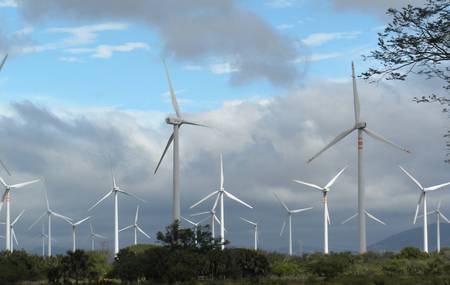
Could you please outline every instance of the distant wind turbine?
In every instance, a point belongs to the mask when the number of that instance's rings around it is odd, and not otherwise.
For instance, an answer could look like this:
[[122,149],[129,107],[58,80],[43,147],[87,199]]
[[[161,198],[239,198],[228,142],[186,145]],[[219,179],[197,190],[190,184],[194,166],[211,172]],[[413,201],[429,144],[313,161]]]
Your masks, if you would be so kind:
[[181,219],[185,220],[187,222],[192,225],[193,225],[194,233],[195,244],[197,244],[197,234],[198,226],[207,219],[209,218],[207,217],[197,222],[194,222],[182,216],[181,215]]
[[[51,257],[52,253],[52,240],[53,242],[51,228],[52,230],[52,222],[51,217],[54,216],[66,221],[71,219],[65,216],[51,210],[49,203],[47,192],[47,188],[46,187],[44,188],[44,192],[46,203],[46,211],[33,222],[28,229],[29,230],[35,226],[42,218],[47,215],[48,221],[48,238],[47,236],[48,244],[48,249],[47,247],[48,253],[48,257]],[[44,183],[44,187],[47,184],[45,183]]]
[[366,122],[360,119],[360,104],[356,84],[355,71],[353,61],[352,64],[352,78],[353,86],[354,108],[355,122],[354,126],[341,133],[321,150],[307,161],[309,163],[335,144],[354,131],[357,130],[357,134],[358,138],[357,143],[358,165],[358,203],[359,235],[359,251],[361,254],[367,252],[366,235],[365,203],[365,196],[363,168],[363,133],[377,140],[387,144],[395,148],[405,152],[410,153],[410,151],[405,149],[390,141],[384,138],[380,135],[368,129]]
[[410,173],[406,171],[403,167],[399,166],[402,171],[414,182],[421,192],[417,205],[413,222],[415,224],[417,219],[419,210],[421,205],[423,206],[423,248],[424,252],[428,253],[428,233],[427,210],[427,205],[426,194],[430,191],[434,191],[450,185],[450,182],[445,183],[429,187],[424,187],[420,184],[418,180],[413,177]]
[[220,221],[217,217],[216,215],[216,211],[214,208],[208,211],[193,214],[189,215],[193,217],[196,216],[198,216],[208,214],[210,215],[211,222],[210,223],[211,232],[211,236],[214,240],[215,236],[215,222],[217,222],[220,226]]
[[95,239],[101,239],[106,240],[107,238],[105,236],[95,233],[94,229],[92,224],[90,220],[90,230],[91,246],[91,250],[94,251],[95,249]]
[[22,210],[20,213],[13,221],[10,225],[11,234],[10,245],[10,251],[13,252],[14,248],[14,241],[18,247],[19,245],[15,232],[14,227],[15,225],[19,220],[22,216],[24,214],[25,210]]
[[134,198],[141,201],[146,202],[146,201],[140,198],[121,189],[116,183],[115,177],[111,169],[112,179],[112,190],[110,191],[91,207],[87,210],[90,211],[111,195],[114,195],[114,254],[117,255],[119,251],[119,223],[118,218],[119,214],[118,205],[118,194],[120,193]]
[[224,249],[225,235],[224,211],[224,195],[231,199],[253,210],[253,207],[237,198],[236,196],[225,190],[224,185],[223,161],[222,155],[220,155],[220,186],[219,190],[212,192],[190,207],[191,209],[198,206],[202,203],[215,195],[217,195],[214,203],[213,210],[215,209],[220,199],[220,209],[221,213],[220,222],[220,228],[221,248]]
[[42,240],[42,256],[45,257],[45,244],[46,240],[48,237],[47,233],[46,235],[45,232],[45,226],[43,222],[42,225],[42,231],[40,235],[40,237]]
[[134,245],[137,245],[137,233],[138,231],[142,234],[149,239],[151,239],[151,237],[146,233],[142,230],[138,224],[139,210],[139,206],[137,206],[135,217],[134,224],[128,226],[118,231],[120,232],[132,228],[134,229]]
[[258,233],[258,224],[255,222],[253,222],[244,218],[240,217],[240,219],[249,224],[252,225],[254,233],[254,250],[258,250],[258,238],[259,240]]
[[73,220],[65,219],[65,221],[71,225],[72,233],[72,252],[75,252],[76,250],[76,230],[79,225],[88,220],[92,217],[89,216],[85,218],[75,222],[71,221]]
[[36,179],[31,181],[15,184],[11,185],[6,183],[4,179],[0,176],[0,183],[4,186],[5,190],[0,203],[0,211],[4,203],[6,203],[6,232],[5,230],[6,236],[6,250],[9,251],[11,250],[10,246],[11,236],[10,229],[11,225],[10,208],[11,194],[11,190],[18,189],[26,186],[40,181],[40,179]]
[[173,126],[173,132],[169,138],[161,157],[154,172],[156,174],[165,155],[168,149],[173,141],[173,221],[180,221],[180,180],[179,148],[179,130],[183,124],[206,127],[206,126],[201,124],[186,120],[182,117],[181,113],[172,84],[170,76],[166,65],[164,61],[163,62],[164,65],[172,103],[174,109],[177,117],[166,117],[166,123]]
[[[437,241],[437,252],[439,253],[441,249],[440,234],[440,220],[441,218],[448,223],[450,223],[450,221],[440,210],[441,204],[441,200],[439,200],[437,207],[432,211],[427,213],[428,215],[433,214],[437,215],[436,216],[436,223],[437,235],[436,233]],[[417,217],[421,217],[424,215],[421,215]]]
[[280,199],[276,193],[273,194],[280,203],[285,210],[286,210],[287,214],[286,219],[285,217],[280,233],[281,237],[283,233],[286,226],[286,223],[288,223],[289,231],[289,255],[292,255],[292,214],[294,214],[310,210],[312,209],[312,207],[300,209],[292,210],[290,210],[284,202]]
[[328,205],[328,193],[331,189],[330,188],[335,182],[340,175],[345,171],[346,167],[345,167],[335,176],[323,187],[321,187],[317,185],[305,182],[298,180],[293,180],[294,182],[308,186],[322,192],[323,196],[323,216],[324,238],[324,250],[323,248],[324,254],[329,254],[328,239],[328,226],[331,222],[329,214]]

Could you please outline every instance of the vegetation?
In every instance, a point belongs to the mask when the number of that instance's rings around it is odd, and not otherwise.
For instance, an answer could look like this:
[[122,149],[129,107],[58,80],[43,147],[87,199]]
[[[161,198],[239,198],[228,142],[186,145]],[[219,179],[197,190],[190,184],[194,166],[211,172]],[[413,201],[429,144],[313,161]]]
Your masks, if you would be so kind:
[[28,254],[22,251],[0,254],[0,284],[27,284],[33,282],[39,284],[64,284],[205,284],[237,284],[278,284],[282,285],[307,284],[326,284],[330,285],[345,284],[393,284],[397,285],[408,284],[450,284],[450,249],[444,249],[441,253],[425,254],[416,248],[408,247],[397,253],[377,253],[371,252],[361,255],[345,252],[326,255],[316,253],[290,257],[282,254],[236,248],[228,248],[222,251],[219,241],[211,238],[207,228],[199,228],[196,241],[194,232],[189,229],[180,229],[178,223],[167,227],[166,233],[157,233],[159,245],[144,245],[132,246],[121,250],[111,265],[106,252],[86,252],[79,250],[50,258],[44,258]]

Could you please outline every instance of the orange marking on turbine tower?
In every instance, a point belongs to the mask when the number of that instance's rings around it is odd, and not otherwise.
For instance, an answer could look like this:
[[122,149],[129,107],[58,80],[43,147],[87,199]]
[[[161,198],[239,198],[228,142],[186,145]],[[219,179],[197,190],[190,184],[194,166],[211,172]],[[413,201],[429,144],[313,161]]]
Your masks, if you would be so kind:
[[362,138],[358,138],[358,149],[361,150],[363,149],[363,139]]

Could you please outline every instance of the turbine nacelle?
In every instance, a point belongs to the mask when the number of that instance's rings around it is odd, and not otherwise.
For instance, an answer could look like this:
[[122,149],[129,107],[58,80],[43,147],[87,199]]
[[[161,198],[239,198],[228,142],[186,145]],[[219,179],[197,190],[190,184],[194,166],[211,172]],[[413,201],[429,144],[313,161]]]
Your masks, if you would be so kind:
[[355,125],[355,129],[365,129],[367,127],[367,123],[365,122],[357,122]]
[[181,118],[177,117],[167,117],[165,120],[167,124],[176,125],[181,125],[183,124],[183,120]]

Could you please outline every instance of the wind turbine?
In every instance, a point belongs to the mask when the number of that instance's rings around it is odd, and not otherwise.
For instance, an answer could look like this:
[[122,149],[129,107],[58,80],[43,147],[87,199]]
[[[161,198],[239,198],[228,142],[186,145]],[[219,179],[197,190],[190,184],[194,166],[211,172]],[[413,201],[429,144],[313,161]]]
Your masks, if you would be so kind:
[[118,209],[118,194],[120,193],[134,198],[141,201],[146,202],[146,201],[138,197],[123,190],[118,186],[117,186],[114,174],[112,172],[112,180],[113,186],[111,191],[110,191],[105,195],[96,203],[91,207],[87,210],[90,211],[111,195],[114,195],[114,254],[117,255],[119,251],[119,228],[118,214],[119,216]]
[[[371,219],[383,225],[385,225],[387,224],[380,219],[376,217],[372,214],[365,210],[365,215]],[[357,217],[359,214],[358,212],[342,222],[341,224],[345,224],[350,221]]]
[[424,187],[420,184],[418,180],[414,178],[411,174],[406,171],[403,167],[399,166],[402,171],[415,183],[421,192],[417,205],[413,222],[414,225],[416,222],[419,210],[421,203],[423,206],[423,248],[424,252],[428,253],[428,234],[427,211],[427,205],[426,194],[427,192],[437,190],[449,185],[450,185],[450,182],[437,185],[429,187]]
[[[441,199],[438,203],[437,207],[432,211],[427,213],[427,215],[434,214],[436,215],[436,219],[437,235],[436,233],[437,241],[437,252],[439,253],[441,248],[440,237],[440,220],[441,218],[448,223],[450,223],[450,220],[440,211],[441,203]],[[424,215],[421,215],[417,217],[421,217]]]
[[207,219],[209,218],[207,217],[205,218],[196,223],[182,216],[181,215],[181,219],[182,219],[194,226],[194,232],[195,244],[197,244],[197,234],[198,226]]
[[258,233],[258,224],[255,222],[253,222],[244,218],[240,217],[240,219],[249,224],[253,226],[254,234],[254,249],[255,251],[258,250],[258,238],[259,240]]
[[193,216],[198,216],[200,215],[209,214],[211,219],[210,225],[211,229],[211,236],[214,240],[215,236],[215,222],[217,222],[220,226],[220,220],[217,218],[215,208],[212,209],[208,211],[192,214],[190,215]]
[[166,65],[164,61],[163,62],[164,66],[170,93],[172,104],[176,114],[176,117],[166,117],[166,123],[173,126],[173,132],[169,138],[161,157],[154,172],[156,174],[165,155],[168,149],[173,141],[173,222],[180,220],[180,175],[179,152],[179,130],[181,126],[185,124],[190,125],[206,127],[206,126],[201,124],[186,120],[182,117],[180,109],[177,102],[176,96],[174,91],[169,73]]
[[22,216],[25,210],[22,210],[20,213],[13,221],[10,225],[11,234],[10,243],[10,251],[13,252],[14,245],[14,241],[18,247],[19,246],[14,229],[14,226],[19,220]]
[[290,210],[284,202],[274,193],[275,196],[287,213],[286,219],[284,220],[280,233],[281,237],[283,233],[286,226],[286,222],[288,222],[289,230],[289,255],[292,255],[292,214],[294,214],[306,211],[312,209],[312,207],[300,209],[292,210]]
[[332,146],[354,131],[356,130],[358,139],[357,140],[358,168],[358,203],[359,235],[359,251],[361,254],[367,252],[366,237],[366,230],[365,207],[365,191],[364,186],[363,163],[363,133],[364,133],[376,140],[380,141],[400,150],[409,153],[411,152],[384,138],[380,135],[368,129],[366,122],[360,119],[360,106],[359,97],[357,91],[354,66],[352,61],[352,73],[353,89],[354,105],[355,125],[341,133],[321,150],[307,161],[309,163]]
[[137,245],[137,233],[138,231],[148,238],[149,239],[151,239],[151,237],[146,233],[142,230],[138,224],[139,208],[139,206],[137,206],[135,217],[134,224],[128,226],[120,230],[119,232],[132,228],[134,229],[134,245]]
[[14,189],[18,189],[26,186],[40,181],[40,179],[36,179],[31,181],[15,184],[11,185],[6,183],[4,179],[0,176],[0,183],[4,186],[5,190],[0,203],[0,211],[5,201],[6,203],[6,249],[7,251],[11,250],[10,245],[11,236],[10,229],[11,225],[10,208],[10,203],[11,197],[10,192]]
[[95,233],[91,222],[90,223],[90,230],[91,246],[91,250],[94,251],[95,249],[95,240],[96,238],[106,240],[107,238],[105,236]]
[[222,154],[221,153],[220,158],[220,188],[216,191],[209,194],[205,197],[190,207],[191,209],[199,205],[215,195],[217,195],[214,203],[213,210],[215,209],[220,199],[220,207],[221,215],[220,220],[221,244],[221,248],[224,249],[225,235],[224,211],[224,195],[231,199],[253,210],[253,207],[237,198],[237,197],[225,190],[224,185],[223,161]]
[[75,252],[76,250],[76,230],[79,225],[88,220],[92,217],[89,216],[85,218],[75,222],[71,221],[73,220],[65,219],[65,221],[71,225],[72,231],[72,252]]
[[48,237],[47,233],[46,235],[45,232],[45,226],[43,222],[42,225],[42,231],[40,235],[40,236],[42,240],[42,255],[44,258],[45,254],[45,242]]
[[328,254],[329,252],[328,241],[328,224],[330,224],[331,223],[328,209],[328,192],[330,191],[330,187],[334,184],[338,177],[345,171],[346,167],[345,167],[335,176],[323,187],[321,187],[317,185],[305,182],[298,180],[293,180],[294,182],[308,186],[322,192],[323,196],[323,216],[324,238],[324,254]]
[[50,207],[46,188],[44,188],[44,192],[46,203],[46,211],[33,222],[30,226],[28,230],[29,230],[40,221],[43,217],[47,215],[48,223],[48,237],[47,235],[48,243],[48,257],[51,257],[52,253],[52,240],[51,227],[52,223],[51,217],[53,216],[57,217],[66,221],[71,219],[65,216],[53,211]]

